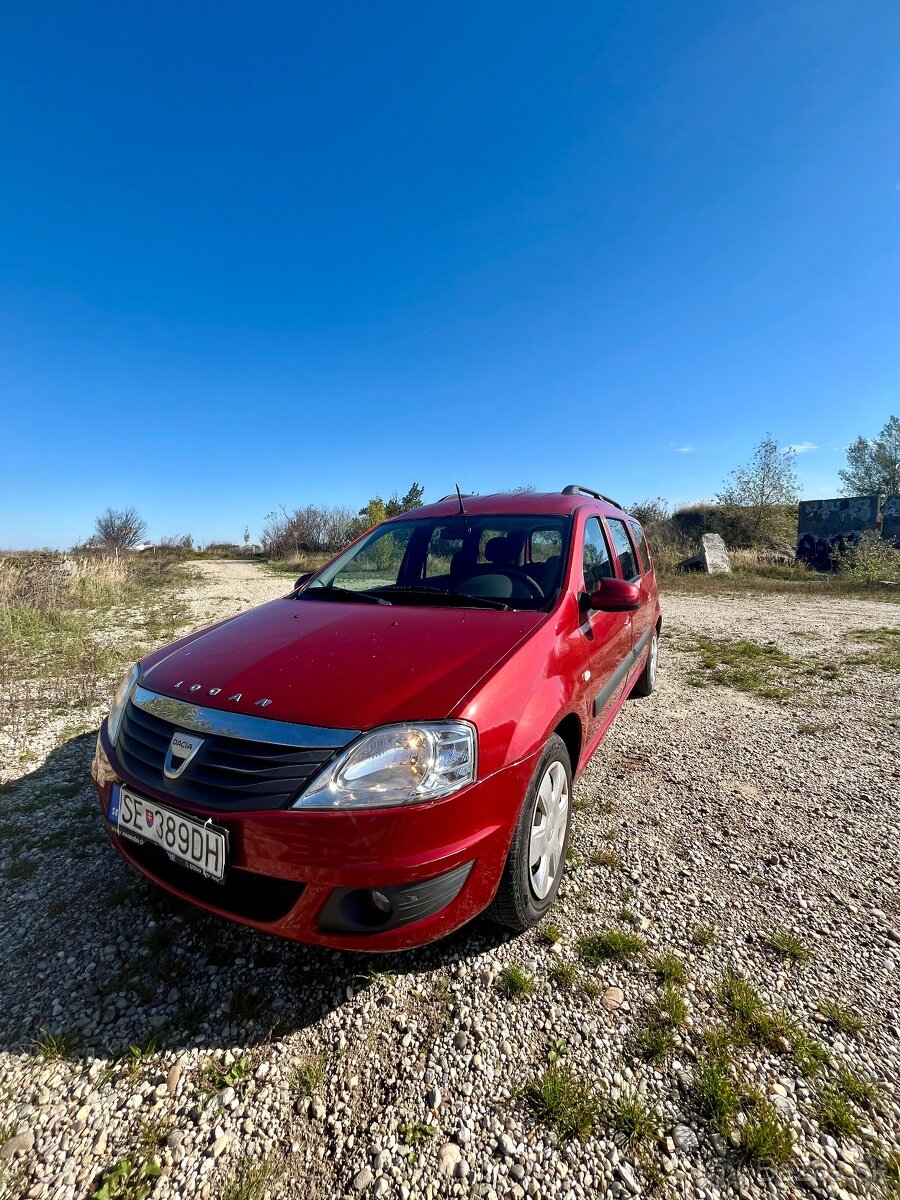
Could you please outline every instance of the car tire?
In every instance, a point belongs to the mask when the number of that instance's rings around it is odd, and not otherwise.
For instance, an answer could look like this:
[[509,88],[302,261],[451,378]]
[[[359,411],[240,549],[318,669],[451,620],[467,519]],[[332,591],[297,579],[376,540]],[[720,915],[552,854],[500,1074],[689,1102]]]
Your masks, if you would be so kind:
[[572,802],[572,766],[566,744],[554,733],[548,741],[530,783],[517,821],[500,884],[487,914],[494,921],[515,931],[523,931],[536,925],[543,919],[555,899],[563,873],[571,826]]
[[653,693],[655,689],[658,666],[659,638],[659,628],[654,628],[651,638],[650,646],[644,668],[634,685],[631,692],[632,697],[641,698],[649,696]]

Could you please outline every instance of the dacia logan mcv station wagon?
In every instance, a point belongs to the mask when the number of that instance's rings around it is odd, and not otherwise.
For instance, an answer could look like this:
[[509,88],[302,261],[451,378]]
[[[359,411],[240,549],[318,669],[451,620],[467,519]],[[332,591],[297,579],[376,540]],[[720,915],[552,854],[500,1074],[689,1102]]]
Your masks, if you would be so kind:
[[556,895],[564,865],[572,814],[572,784],[628,695],[654,690],[661,617],[651,555],[639,523],[601,495],[572,485],[560,493],[448,498],[376,526],[285,596],[182,639],[148,656],[123,680],[100,731],[92,773],[112,844],[138,870],[182,899],[266,932],[312,943],[370,951],[412,947],[446,934],[486,909],[501,923],[520,930],[540,922]]

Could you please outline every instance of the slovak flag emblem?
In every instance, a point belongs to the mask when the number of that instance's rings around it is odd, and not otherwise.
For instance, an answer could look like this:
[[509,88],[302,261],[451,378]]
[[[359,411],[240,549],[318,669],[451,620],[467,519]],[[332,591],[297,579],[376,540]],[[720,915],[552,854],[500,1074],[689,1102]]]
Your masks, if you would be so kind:
[[155,815],[153,811],[149,810],[145,810],[145,821],[148,828],[152,828],[155,820]]

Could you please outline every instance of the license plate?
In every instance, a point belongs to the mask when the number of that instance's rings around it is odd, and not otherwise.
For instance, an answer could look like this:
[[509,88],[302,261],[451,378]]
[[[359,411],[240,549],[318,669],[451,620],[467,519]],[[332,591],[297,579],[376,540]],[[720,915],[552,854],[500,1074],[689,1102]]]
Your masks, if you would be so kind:
[[219,882],[224,879],[227,864],[228,838],[227,831],[208,823],[198,821],[147,798],[137,795],[124,786],[113,790],[108,817],[122,836],[160,846],[172,860]]

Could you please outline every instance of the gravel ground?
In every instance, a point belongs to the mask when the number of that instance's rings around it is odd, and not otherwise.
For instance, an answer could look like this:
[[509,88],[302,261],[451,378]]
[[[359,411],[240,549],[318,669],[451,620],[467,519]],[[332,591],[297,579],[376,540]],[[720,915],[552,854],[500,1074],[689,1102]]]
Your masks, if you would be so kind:
[[[129,871],[104,841],[88,780],[92,733],[43,750],[0,795],[0,1196],[69,1200],[90,1196],[117,1161],[160,1165],[150,1196],[256,1198],[497,1196],[572,1198],[652,1194],[670,1197],[879,1196],[888,1182],[883,1159],[900,1141],[900,892],[897,674],[873,666],[845,667],[848,630],[900,625],[900,608],[866,601],[670,595],[663,600],[666,632],[657,694],[628,703],[578,785],[574,851],[553,920],[559,941],[534,933],[511,939],[482,920],[434,947],[376,960],[277,942],[168,901]],[[724,1138],[702,1114],[692,1082],[708,1031],[726,1021],[715,987],[728,968],[749,980],[773,1010],[784,1008],[831,1056],[817,1071],[783,1041],[734,1051],[738,1068],[795,1138],[789,1164],[777,1170],[740,1163],[742,1115]],[[718,685],[697,687],[698,635],[775,642],[807,668],[799,694],[779,702]],[[248,565],[201,562],[183,597],[198,625],[282,593],[286,585]],[[559,1137],[534,1110],[522,1088],[548,1064],[548,1055],[594,1089],[598,1116],[583,1140]],[[687,1015],[668,1056],[654,1065],[637,1054],[637,1040],[660,993],[649,959],[668,949],[685,962]],[[852,1133],[823,1132],[820,1099],[835,1094],[844,1066],[877,1087],[869,1104],[851,1104]],[[577,954],[578,937],[616,925],[637,932],[648,948],[632,960],[588,965]],[[651,1133],[631,1143],[611,1113],[633,1091],[649,1109]],[[818,1007],[830,999],[850,1007],[865,1021],[860,1033],[841,1033],[824,1023]],[[793,932],[811,952],[805,964],[788,961],[764,945],[771,930]],[[515,964],[530,976],[534,990],[514,1000],[503,993],[504,970]],[[698,926],[713,931],[712,945],[696,941]]]

